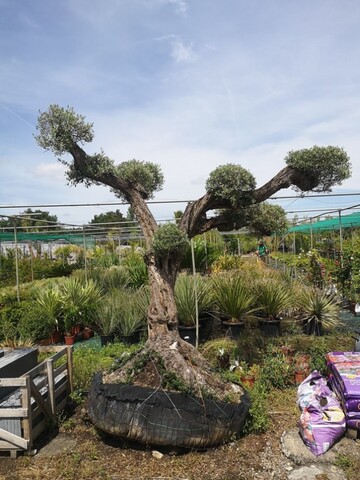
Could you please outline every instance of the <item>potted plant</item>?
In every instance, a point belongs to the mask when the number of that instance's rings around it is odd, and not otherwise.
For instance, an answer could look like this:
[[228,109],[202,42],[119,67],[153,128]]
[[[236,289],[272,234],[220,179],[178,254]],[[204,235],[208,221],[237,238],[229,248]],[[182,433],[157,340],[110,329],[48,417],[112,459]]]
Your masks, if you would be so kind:
[[87,321],[87,317],[91,315],[94,310],[99,303],[102,297],[102,290],[91,280],[84,283],[78,278],[71,277],[64,280],[64,281],[59,287],[62,315],[62,319],[65,335],[65,344],[73,344],[75,340],[75,336],[72,332],[72,328],[77,324],[85,325]]
[[308,288],[303,290],[298,300],[297,305],[299,311],[299,315],[303,323],[305,333],[309,335],[313,334],[319,336],[323,334],[323,328],[332,328],[341,326],[341,321],[339,317],[340,309],[339,302],[335,296],[331,295],[327,295],[327,293],[316,288]]
[[221,317],[223,318],[222,323],[226,328],[230,336],[236,340],[244,329],[245,321],[252,319],[256,310],[254,306],[254,296],[248,287],[247,288],[239,275],[219,275],[213,279],[214,304]]
[[282,316],[290,311],[294,304],[292,292],[284,283],[274,278],[267,278],[257,282],[254,290],[255,298],[255,303],[261,316],[259,323],[260,329],[265,336],[280,336],[280,323]]
[[235,360],[233,364],[230,367],[230,371],[238,374],[240,381],[244,387],[248,388],[252,388],[259,373],[259,365],[255,364],[249,366],[246,362],[242,361]]
[[222,369],[222,370],[230,368],[230,361],[236,349],[237,345],[235,341],[227,337],[223,337],[207,341],[203,344],[201,348],[201,352],[208,361],[216,368]]
[[148,294],[144,287],[137,290],[121,289],[116,291],[116,307],[118,318],[116,331],[119,337],[120,341],[128,345],[139,342],[140,338],[140,331],[144,328],[147,309],[146,307]]
[[206,313],[212,313],[213,300],[210,282],[198,275],[195,278],[192,276],[184,274],[185,275],[179,275],[176,281],[174,292],[176,305],[177,309],[179,326],[178,327],[181,338],[186,340],[195,345],[196,341],[196,314],[198,313],[199,318]]
[[59,321],[61,317],[62,313],[62,303],[59,290],[57,286],[53,285],[48,288],[39,290],[36,294],[35,300],[40,307],[47,315],[52,325],[50,333],[50,342],[54,344],[61,342],[61,334],[59,330]]

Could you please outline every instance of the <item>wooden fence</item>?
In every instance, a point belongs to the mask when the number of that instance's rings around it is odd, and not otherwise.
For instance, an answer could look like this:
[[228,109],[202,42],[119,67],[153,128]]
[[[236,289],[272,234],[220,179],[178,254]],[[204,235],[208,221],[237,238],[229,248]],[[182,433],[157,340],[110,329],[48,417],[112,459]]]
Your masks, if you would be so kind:
[[33,443],[44,430],[48,428],[50,423],[56,420],[56,415],[65,407],[67,399],[73,388],[72,380],[73,362],[73,346],[50,346],[48,347],[37,347],[39,353],[44,352],[55,352],[52,356],[41,362],[34,368],[18,378],[0,378],[0,387],[14,387],[14,392],[5,399],[0,401],[0,452],[9,452],[11,457],[16,457],[18,452],[31,452],[33,448]]

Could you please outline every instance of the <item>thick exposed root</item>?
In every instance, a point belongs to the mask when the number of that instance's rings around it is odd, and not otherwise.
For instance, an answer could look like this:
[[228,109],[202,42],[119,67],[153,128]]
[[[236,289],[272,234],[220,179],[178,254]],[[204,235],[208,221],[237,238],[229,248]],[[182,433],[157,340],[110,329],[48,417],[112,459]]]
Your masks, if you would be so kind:
[[238,402],[244,390],[238,385],[224,381],[197,350],[187,342],[181,340],[177,334],[169,335],[148,340],[141,350],[119,369],[103,377],[104,383],[128,383],[156,388],[162,388],[173,390],[188,391],[199,397],[211,396],[219,400]]

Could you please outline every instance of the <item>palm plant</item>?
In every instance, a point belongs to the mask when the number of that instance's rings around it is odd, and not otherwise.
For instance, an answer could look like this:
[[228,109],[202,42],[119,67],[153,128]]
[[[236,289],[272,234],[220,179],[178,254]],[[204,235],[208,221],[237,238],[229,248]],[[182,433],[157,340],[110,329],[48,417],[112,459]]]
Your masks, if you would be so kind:
[[71,328],[77,323],[86,324],[86,315],[90,315],[100,301],[102,296],[102,290],[91,280],[83,284],[78,278],[69,277],[59,287],[61,303],[62,303],[62,318],[66,335],[70,334]]
[[57,286],[50,287],[43,289],[37,291],[35,298],[37,303],[44,311],[47,314],[49,321],[53,322],[54,328],[58,329],[59,325],[59,321],[61,317],[62,313],[62,302],[59,289]]
[[301,294],[297,303],[300,317],[303,320],[306,332],[310,334],[321,335],[323,328],[333,328],[341,325],[341,321],[339,317],[340,307],[339,303],[335,296],[328,296],[325,292],[315,288],[304,289]]
[[199,316],[204,313],[210,313],[213,306],[213,299],[211,287],[211,284],[202,277],[198,276],[195,277],[196,285],[195,288],[194,277],[189,275],[179,275],[176,281],[174,292],[179,324],[185,326],[195,326],[196,320],[196,299]]
[[254,306],[254,295],[248,287],[244,283],[241,277],[237,275],[220,275],[212,279],[215,305],[219,313],[227,317],[227,321],[234,323],[242,322],[244,320],[253,318],[253,313],[257,310]]

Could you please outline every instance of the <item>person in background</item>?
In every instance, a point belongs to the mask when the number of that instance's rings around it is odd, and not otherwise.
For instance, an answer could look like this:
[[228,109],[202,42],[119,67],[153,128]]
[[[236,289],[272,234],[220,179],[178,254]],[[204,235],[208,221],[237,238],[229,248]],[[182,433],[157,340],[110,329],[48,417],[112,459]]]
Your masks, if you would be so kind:
[[269,251],[266,245],[263,240],[260,240],[259,243],[258,247],[257,252],[258,257],[262,259],[263,260],[265,260],[266,256],[269,252]]

